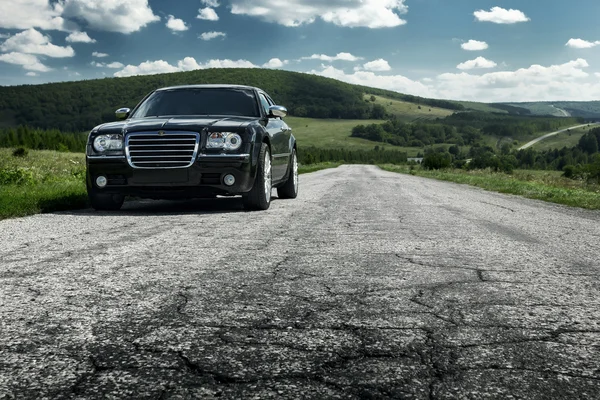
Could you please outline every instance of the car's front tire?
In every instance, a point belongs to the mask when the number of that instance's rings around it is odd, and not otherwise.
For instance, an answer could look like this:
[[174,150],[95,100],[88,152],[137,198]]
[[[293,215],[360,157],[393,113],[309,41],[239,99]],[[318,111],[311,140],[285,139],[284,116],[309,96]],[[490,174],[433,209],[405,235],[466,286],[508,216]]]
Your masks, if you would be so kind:
[[298,191],[298,163],[296,151],[294,148],[293,150],[290,161],[288,177],[287,181],[281,187],[277,188],[278,197],[281,199],[293,199],[297,197]]
[[272,170],[271,157],[268,145],[266,143],[262,143],[258,161],[257,172],[254,184],[251,190],[247,193],[243,195],[243,201],[245,209],[250,210],[267,210],[269,207],[271,202],[272,180]]
[[96,190],[92,188],[88,188],[88,197],[90,204],[92,208],[98,211],[115,211],[119,210],[122,206],[124,202],[124,195],[113,194],[101,193]]

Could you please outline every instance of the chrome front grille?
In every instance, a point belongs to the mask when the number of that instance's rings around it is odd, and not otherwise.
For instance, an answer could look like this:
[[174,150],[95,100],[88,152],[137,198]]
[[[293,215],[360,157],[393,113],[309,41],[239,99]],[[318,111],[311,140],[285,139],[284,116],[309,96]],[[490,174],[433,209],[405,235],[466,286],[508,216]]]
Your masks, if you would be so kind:
[[134,133],[126,135],[126,154],[129,165],[134,168],[143,169],[162,169],[185,168],[190,167],[194,162],[197,156],[200,142],[200,134],[192,132],[161,132],[154,132]]

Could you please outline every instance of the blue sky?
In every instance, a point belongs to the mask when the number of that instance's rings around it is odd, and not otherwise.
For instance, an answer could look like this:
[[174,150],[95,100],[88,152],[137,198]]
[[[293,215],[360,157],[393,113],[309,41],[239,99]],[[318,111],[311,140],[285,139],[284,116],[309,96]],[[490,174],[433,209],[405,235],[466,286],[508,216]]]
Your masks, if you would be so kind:
[[14,0],[0,2],[0,86],[126,76],[217,67],[265,67],[317,74],[353,83],[384,88],[426,97],[484,101],[600,100],[600,32],[597,28],[600,3],[596,0],[579,0],[576,7],[559,0],[451,0],[179,0]]

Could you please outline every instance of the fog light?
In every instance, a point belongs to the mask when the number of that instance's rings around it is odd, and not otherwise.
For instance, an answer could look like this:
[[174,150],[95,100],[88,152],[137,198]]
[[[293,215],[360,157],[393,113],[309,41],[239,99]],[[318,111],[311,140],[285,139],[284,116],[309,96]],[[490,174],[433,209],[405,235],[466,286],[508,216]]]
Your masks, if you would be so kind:
[[235,183],[235,178],[233,175],[229,174],[224,177],[224,181],[225,185],[229,186],[233,186]]
[[104,176],[98,176],[96,180],[96,185],[100,188],[104,188],[107,184],[107,178]]

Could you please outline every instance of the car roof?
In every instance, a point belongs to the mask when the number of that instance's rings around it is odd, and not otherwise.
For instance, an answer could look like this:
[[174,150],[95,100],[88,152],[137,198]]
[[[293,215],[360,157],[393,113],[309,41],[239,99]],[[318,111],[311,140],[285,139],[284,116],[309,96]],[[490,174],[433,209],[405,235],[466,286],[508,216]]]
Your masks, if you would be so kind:
[[167,90],[180,89],[190,89],[188,88],[197,89],[207,88],[210,89],[217,89],[221,88],[230,89],[242,89],[257,90],[262,91],[262,89],[250,86],[243,85],[223,84],[197,84],[193,85],[183,85],[167,87],[157,89],[157,91]]

